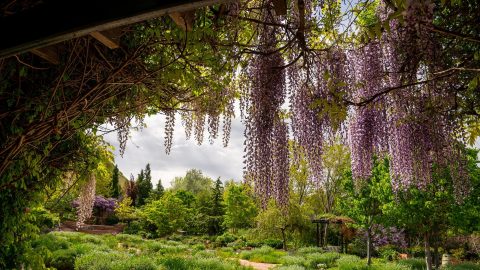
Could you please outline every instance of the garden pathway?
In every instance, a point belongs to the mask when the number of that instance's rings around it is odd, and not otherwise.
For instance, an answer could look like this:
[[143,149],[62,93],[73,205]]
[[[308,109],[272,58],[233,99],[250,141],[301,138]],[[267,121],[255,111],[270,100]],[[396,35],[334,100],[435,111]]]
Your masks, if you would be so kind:
[[276,264],[272,264],[264,263],[253,262],[245,260],[240,259],[240,264],[244,266],[248,266],[252,267],[257,270],[268,270],[276,266]]

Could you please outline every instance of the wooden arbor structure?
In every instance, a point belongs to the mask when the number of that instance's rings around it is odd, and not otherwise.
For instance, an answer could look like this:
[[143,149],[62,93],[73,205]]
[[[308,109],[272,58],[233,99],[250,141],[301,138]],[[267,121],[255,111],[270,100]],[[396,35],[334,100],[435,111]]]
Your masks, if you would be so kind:
[[[122,27],[147,20],[167,15],[183,30],[188,31],[192,29],[195,9],[232,0],[182,0],[178,1],[170,0],[126,0],[122,1],[110,0],[26,0],[22,1],[23,5],[10,12],[8,6],[14,6],[15,1],[0,6],[0,31],[3,37],[0,43],[0,59],[28,52],[32,53],[53,64],[58,64],[58,44],[64,41],[83,36],[90,35],[109,48],[114,49],[119,47],[118,40]],[[287,9],[286,0],[272,0],[277,15],[286,14]]]
[[329,216],[327,217],[323,217],[316,219],[312,219],[312,223],[316,224],[316,242],[318,247],[325,247],[327,243],[326,242],[326,232],[329,224],[333,224],[340,227],[339,239],[340,252],[346,252],[346,241],[352,237],[354,233],[353,230],[347,227],[346,224],[350,223],[354,223],[354,221],[348,217],[334,216]]

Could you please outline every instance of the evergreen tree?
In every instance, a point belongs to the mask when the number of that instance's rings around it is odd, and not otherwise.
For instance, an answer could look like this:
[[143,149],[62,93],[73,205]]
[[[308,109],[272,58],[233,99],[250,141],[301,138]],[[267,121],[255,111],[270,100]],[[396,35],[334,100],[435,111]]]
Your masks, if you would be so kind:
[[152,190],[150,197],[150,200],[159,200],[163,195],[165,191],[165,190],[162,184],[161,179],[159,179],[157,183],[156,188]]
[[120,194],[119,187],[119,170],[117,165],[115,165],[112,176],[111,187],[111,197],[116,198],[118,198]]
[[138,176],[137,181],[138,194],[136,202],[136,206],[141,206],[145,204],[145,201],[149,196],[153,188],[153,186],[151,182],[151,173],[150,164],[147,164],[147,165],[144,171],[143,168]]
[[156,192],[157,196],[161,197],[163,195],[164,191],[165,191],[161,181],[161,179],[159,179],[157,183],[156,190]]
[[225,212],[223,201],[223,184],[219,177],[216,181],[213,189],[212,196],[212,203],[210,215],[210,226],[209,230],[211,234],[220,234],[223,230],[222,223],[223,225],[223,216]]

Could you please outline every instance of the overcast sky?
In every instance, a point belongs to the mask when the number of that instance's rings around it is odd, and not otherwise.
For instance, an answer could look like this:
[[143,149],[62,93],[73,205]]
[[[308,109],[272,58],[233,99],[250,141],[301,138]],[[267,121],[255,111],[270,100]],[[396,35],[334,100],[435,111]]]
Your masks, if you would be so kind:
[[244,140],[243,135],[244,127],[240,120],[240,116],[232,120],[232,127],[229,147],[223,147],[222,138],[223,132],[220,131],[219,137],[212,146],[208,140],[208,133],[205,129],[205,139],[203,144],[199,146],[192,138],[186,140],[185,132],[180,122],[180,118],[177,114],[172,148],[169,155],[165,155],[164,138],[164,127],[165,119],[163,115],[154,115],[156,116],[146,117],[145,122],[147,127],[142,130],[130,132],[131,137],[127,143],[127,147],[123,157],[119,156],[118,148],[117,133],[109,133],[104,136],[105,140],[115,147],[115,161],[122,173],[128,178],[133,174],[136,178],[141,169],[145,168],[146,164],[150,162],[152,173],[152,181],[155,187],[158,179],[162,179],[162,184],[165,188],[170,186],[170,182],[176,176],[184,176],[186,171],[193,168],[200,169],[205,175],[215,179],[220,176],[223,181],[229,179],[233,179],[239,182],[242,178],[243,158],[243,144]]

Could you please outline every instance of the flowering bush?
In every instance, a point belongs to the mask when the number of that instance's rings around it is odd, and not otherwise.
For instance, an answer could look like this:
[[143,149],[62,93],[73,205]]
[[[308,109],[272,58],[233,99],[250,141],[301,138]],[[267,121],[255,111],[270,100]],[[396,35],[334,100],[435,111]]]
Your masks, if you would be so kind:
[[105,198],[102,196],[97,195],[96,197],[95,195],[94,208],[96,209],[110,213],[114,212],[117,206],[117,200],[114,198]]
[[[96,218],[96,223],[105,224],[106,220],[109,216],[113,215],[115,210],[118,206],[117,201],[115,198],[106,198],[100,195],[97,195],[94,197],[92,210],[93,214],[97,219]],[[72,205],[73,207],[78,209],[80,205],[80,203],[78,199],[73,201]]]
[[375,224],[372,229],[372,242],[373,246],[377,249],[382,246],[391,245],[396,246],[402,248],[406,248],[407,244],[405,238],[404,229],[399,229],[395,227],[385,227],[379,224]]

